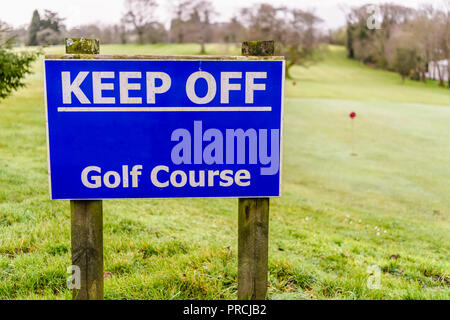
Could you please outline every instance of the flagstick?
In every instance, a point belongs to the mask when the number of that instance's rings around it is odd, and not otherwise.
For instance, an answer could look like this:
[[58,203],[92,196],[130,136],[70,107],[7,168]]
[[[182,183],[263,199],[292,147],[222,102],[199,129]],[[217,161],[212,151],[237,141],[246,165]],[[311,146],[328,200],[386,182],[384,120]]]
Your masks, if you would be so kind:
[[351,118],[351,147],[352,151],[351,155],[353,156],[357,156],[357,154],[355,152],[355,139],[354,135],[355,137],[354,130],[355,132],[354,127],[354,118],[355,117]]
[[351,152],[351,156],[355,156],[357,155],[354,151],[354,123],[353,123],[355,116],[356,118],[356,113],[352,111],[349,115],[349,116],[351,120]]

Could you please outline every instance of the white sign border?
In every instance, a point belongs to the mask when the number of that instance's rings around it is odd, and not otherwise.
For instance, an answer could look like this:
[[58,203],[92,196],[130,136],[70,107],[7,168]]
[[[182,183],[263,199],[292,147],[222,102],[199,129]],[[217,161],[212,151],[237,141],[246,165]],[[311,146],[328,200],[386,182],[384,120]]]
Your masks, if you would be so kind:
[[[285,75],[286,61],[284,57],[278,56],[229,56],[225,57],[221,56],[166,56],[144,55],[95,55],[91,58],[81,58],[89,55],[77,54],[66,54],[62,55],[54,54],[46,54],[43,60],[44,93],[46,125],[47,147],[47,154],[48,174],[50,199],[55,200],[100,200],[115,199],[119,200],[132,199],[188,199],[211,198],[280,198],[282,193],[283,146],[284,128],[285,96]],[[48,110],[46,74],[46,61],[80,61],[169,61],[244,61],[254,62],[257,61],[282,61],[282,67],[281,103],[280,132],[280,150],[279,185],[279,191],[277,196],[225,196],[217,197],[213,196],[191,197],[183,197],[179,198],[173,197],[168,198],[166,197],[160,198],[156,197],[148,198],[91,198],[75,199],[71,198],[63,199],[53,199],[51,180],[50,151],[48,116]],[[123,57],[117,59],[114,57]],[[77,57],[81,57],[79,60]]]

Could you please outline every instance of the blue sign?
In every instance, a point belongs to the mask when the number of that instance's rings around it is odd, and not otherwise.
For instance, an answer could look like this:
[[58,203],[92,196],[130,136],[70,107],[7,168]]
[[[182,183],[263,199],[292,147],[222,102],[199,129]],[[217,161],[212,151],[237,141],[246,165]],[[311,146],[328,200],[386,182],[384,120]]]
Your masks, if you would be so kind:
[[244,57],[225,60],[197,57],[160,60],[150,57],[143,60],[116,60],[103,56],[102,59],[82,60],[53,60],[49,56],[45,62],[48,146],[51,198],[56,199],[158,198],[213,197],[275,197],[281,194],[281,164],[284,80],[284,60],[275,58],[260,60]]

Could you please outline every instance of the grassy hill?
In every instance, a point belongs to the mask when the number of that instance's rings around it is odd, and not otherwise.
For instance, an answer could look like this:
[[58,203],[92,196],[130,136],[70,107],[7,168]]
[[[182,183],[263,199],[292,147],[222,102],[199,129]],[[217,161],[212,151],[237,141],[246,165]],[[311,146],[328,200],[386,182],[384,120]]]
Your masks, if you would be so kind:
[[[450,90],[438,88],[435,83],[424,84],[408,81],[403,85],[397,74],[373,69],[346,59],[343,48],[331,47],[320,62],[308,68],[295,67],[291,74],[296,78],[286,82],[286,103],[283,170],[283,197],[271,200],[269,270],[269,299],[449,299],[450,215]],[[235,299],[237,274],[237,199],[176,199],[172,200],[104,200],[105,299]],[[67,268],[70,264],[70,211],[68,201],[49,201],[48,189],[42,63],[36,63],[36,73],[28,78],[28,86],[0,104],[0,299],[69,299],[71,295],[66,286]],[[102,46],[103,54],[197,54],[199,45]],[[211,45],[207,47],[210,54],[239,54],[239,47]],[[380,288],[368,288],[373,268],[380,270]],[[353,135],[348,114],[351,110],[356,112]],[[62,53],[63,47],[53,47],[47,51]]]

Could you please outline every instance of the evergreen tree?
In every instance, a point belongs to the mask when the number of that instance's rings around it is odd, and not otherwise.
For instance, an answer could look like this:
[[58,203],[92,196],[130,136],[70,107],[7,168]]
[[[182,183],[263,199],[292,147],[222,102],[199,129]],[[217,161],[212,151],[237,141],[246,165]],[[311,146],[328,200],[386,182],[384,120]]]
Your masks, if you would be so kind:
[[40,51],[36,52],[26,51],[28,52],[15,52],[10,49],[14,41],[14,38],[8,36],[9,30],[3,27],[0,22],[0,101],[8,96],[15,90],[25,86],[23,81],[24,77],[32,72],[31,68],[32,64],[41,53]]
[[65,19],[59,17],[57,13],[49,10],[45,10],[44,14],[44,18],[40,21],[40,29],[50,29],[56,32],[57,33],[61,33],[62,23]]
[[36,10],[34,10],[31,22],[28,31],[28,40],[27,45],[32,46],[34,46],[38,45],[37,36],[37,34],[40,30],[41,26],[41,22],[39,12]]

